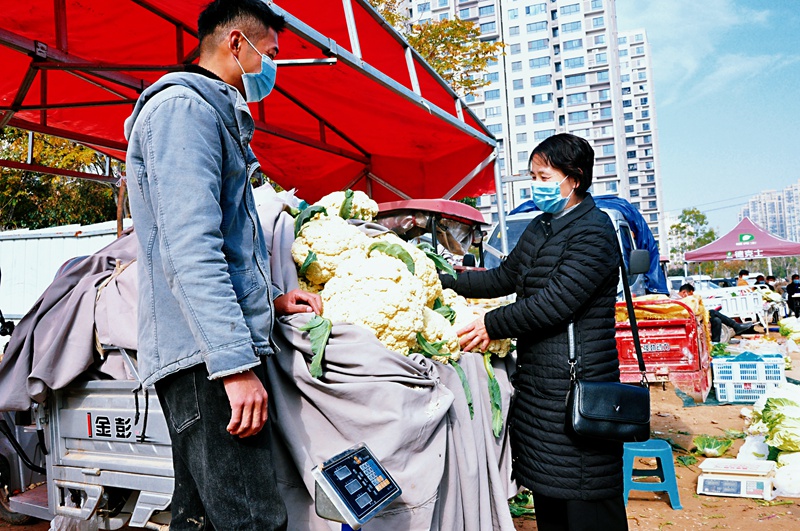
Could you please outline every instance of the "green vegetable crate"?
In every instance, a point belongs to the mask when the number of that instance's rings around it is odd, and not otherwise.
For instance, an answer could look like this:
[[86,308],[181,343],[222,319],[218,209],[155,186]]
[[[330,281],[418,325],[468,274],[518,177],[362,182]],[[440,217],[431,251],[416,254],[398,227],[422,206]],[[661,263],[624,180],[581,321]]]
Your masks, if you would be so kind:
[[737,356],[713,358],[712,363],[714,385],[717,399],[721,402],[734,402],[753,403],[766,393],[768,389],[774,388],[786,382],[785,373],[785,362],[781,354],[755,354],[751,352],[745,352]]

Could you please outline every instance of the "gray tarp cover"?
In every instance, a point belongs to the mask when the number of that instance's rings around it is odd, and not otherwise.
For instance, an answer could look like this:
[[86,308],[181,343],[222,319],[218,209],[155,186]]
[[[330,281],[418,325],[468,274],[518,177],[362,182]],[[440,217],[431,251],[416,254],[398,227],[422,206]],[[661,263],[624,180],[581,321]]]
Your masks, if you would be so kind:
[[[317,518],[313,508],[314,481],[310,473],[312,467],[360,442],[366,443],[404,491],[398,500],[364,526],[364,530],[514,530],[506,499],[514,494],[510,480],[510,450],[501,453],[503,441],[492,436],[488,383],[481,354],[465,354],[460,362],[469,380],[474,402],[474,419],[470,415],[461,382],[453,369],[418,355],[402,356],[386,349],[369,330],[352,324],[335,323],[324,357],[322,379],[311,378],[308,368],[312,354],[307,334],[298,329],[311,318],[303,314],[279,318],[276,339],[281,352],[269,358],[270,414],[274,422],[276,468],[290,517],[289,529],[339,530],[341,526]],[[297,287],[296,267],[289,252],[294,238],[292,217],[283,211],[283,202],[263,186],[257,195],[258,211],[268,242],[271,238],[271,266],[274,283],[286,291]],[[507,410],[511,387],[507,377],[514,363],[508,358],[493,363],[502,394],[504,414]]]
[[[290,516],[289,529],[338,531],[341,526],[318,518],[313,507],[314,482],[310,469],[357,443],[365,442],[402,488],[403,495],[363,528],[367,530],[514,530],[506,499],[514,493],[510,477],[510,450],[502,451],[503,440],[493,438],[486,372],[480,354],[464,354],[461,363],[471,385],[475,418],[471,418],[460,380],[453,369],[418,355],[403,357],[384,348],[371,331],[346,323],[335,323],[325,355],[323,378],[312,379],[307,368],[312,355],[307,334],[298,330],[311,316],[307,314],[279,318],[274,338],[281,351],[269,358],[270,402],[277,475]],[[55,281],[20,324],[0,365],[0,410],[21,410],[46,397],[47,390],[63,387],[94,363],[94,323],[96,318],[101,338],[122,337],[128,342],[130,333],[105,331],[109,316],[119,304],[119,326],[128,327],[136,278],[123,273],[114,279],[106,301],[95,307],[96,288],[113,273],[116,258],[126,264],[135,258],[135,237],[125,236],[79,264]],[[285,292],[299,285],[290,249],[294,237],[292,217],[285,211],[284,199],[263,186],[256,195],[259,213],[271,253],[272,281]],[[509,358],[493,362],[502,395],[505,419],[511,392],[508,377],[514,361]]]
[[28,409],[33,401],[44,402],[49,389],[61,389],[96,363],[94,321],[97,287],[113,274],[118,259],[123,265],[136,259],[136,238],[128,230],[124,235],[96,253],[75,264],[53,282],[18,324],[9,342],[0,367],[0,411],[20,411]]

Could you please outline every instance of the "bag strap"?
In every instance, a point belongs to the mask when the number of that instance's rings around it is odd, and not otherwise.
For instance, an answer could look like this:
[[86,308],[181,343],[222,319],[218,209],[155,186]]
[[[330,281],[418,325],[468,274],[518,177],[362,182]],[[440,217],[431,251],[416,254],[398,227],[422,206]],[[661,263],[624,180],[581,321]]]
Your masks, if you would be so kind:
[[620,271],[622,279],[623,289],[627,307],[628,317],[630,325],[634,347],[637,357],[639,369],[641,373],[641,385],[646,386],[647,384],[646,369],[639,337],[638,328],[630,288],[626,266],[619,243],[617,241],[617,246],[619,251],[620,261]]
[[568,328],[568,340],[569,354],[570,376],[570,381],[574,383],[577,379],[576,371],[576,367],[577,361],[575,353],[574,328],[574,322],[570,321]]
[[[620,259],[620,273],[622,278],[623,290],[625,297],[634,346],[637,357],[638,365],[641,375],[641,385],[647,386],[646,368],[641,347],[636,319],[625,262],[618,241],[617,243]],[[568,326],[569,363],[570,367],[570,378],[571,382],[577,381],[576,367],[577,361],[575,351],[574,323],[572,320]]]

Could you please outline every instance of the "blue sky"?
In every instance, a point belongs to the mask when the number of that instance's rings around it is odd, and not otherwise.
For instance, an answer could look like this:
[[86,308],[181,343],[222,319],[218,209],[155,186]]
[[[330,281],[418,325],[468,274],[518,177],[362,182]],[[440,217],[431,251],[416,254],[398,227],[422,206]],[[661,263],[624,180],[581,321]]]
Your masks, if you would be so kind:
[[616,0],[618,31],[645,28],[651,46],[664,207],[668,212],[679,214],[682,208],[696,207],[708,215],[710,226],[724,234],[736,224],[741,205],[752,195],[764,190],[783,188],[800,180],[800,0],[749,1],[739,0]]

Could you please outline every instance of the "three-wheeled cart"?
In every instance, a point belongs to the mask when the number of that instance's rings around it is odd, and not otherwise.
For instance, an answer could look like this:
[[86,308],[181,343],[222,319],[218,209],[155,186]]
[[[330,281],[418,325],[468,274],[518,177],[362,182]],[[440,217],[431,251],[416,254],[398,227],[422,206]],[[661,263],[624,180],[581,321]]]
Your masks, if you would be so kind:
[[[669,382],[698,402],[703,402],[708,396],[712,383],[709,328],[691,307],[680,300],[659,299],[633,302],[636,313],[640,340],[649,382]],[[616,339],[620,365],[620,378],[622,382],[639,383],[641,376],[634,347],[629,320],[618,320],[616,324]],[[627,310],[623,301],[617,304],[618,316],[622,310],[627,317]]]

